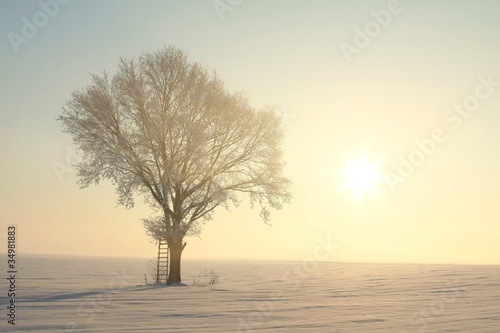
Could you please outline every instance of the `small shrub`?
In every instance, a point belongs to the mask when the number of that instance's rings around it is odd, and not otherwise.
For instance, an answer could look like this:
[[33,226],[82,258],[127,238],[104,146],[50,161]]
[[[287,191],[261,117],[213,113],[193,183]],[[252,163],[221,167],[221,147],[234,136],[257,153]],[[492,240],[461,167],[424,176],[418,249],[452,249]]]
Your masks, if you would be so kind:
[[[158,264],[157,263],[157,259],[152,259],[148,261],[147,268],[149,276],[152,278],[153,284],[155,284],[157,280],[157,268]],[[145,278],[147,282],[147,280],[146,275],[145,273]]]
[[193,275],[192,278],[193,278],[192,285],[195,286],[214,286],[219,284],[219,278],[218,274],[215,273],[214,270],[210,270],[207,274],[207,270],[202,270],[198,275],[198,276]]

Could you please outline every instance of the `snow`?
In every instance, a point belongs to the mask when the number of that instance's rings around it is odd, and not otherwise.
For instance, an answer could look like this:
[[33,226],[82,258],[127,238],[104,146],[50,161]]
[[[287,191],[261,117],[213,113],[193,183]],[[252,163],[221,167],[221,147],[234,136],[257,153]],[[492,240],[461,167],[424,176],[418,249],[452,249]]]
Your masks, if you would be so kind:
[[[183,261],[183,285],[175,286],[145,285],[144,275],[147,271],[147,259],[34,256],[19,256],[16,302],[16,327],[7,324],[6,316],[2,314],[1,331],[30,332],[302,332],[398,332],[453,332],[498,333],[500,329],[500,266],[314,263],[303,264],[288,262]],[[192,279],[205,270],[213,269],[219,276],[220,283],[216,286],[192,286]],[[0,286],[2,291],[1,308],[5,311],[7,285],[3,277]]]

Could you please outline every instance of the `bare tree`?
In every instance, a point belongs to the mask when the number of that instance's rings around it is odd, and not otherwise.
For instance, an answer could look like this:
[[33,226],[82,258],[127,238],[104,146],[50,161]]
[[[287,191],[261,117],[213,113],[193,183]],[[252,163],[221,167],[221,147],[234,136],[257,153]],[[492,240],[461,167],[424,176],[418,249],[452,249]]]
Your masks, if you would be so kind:
[[107,74],[93,75],[91,84],[82,90],[73,92],[58,120],[62,123],[63,131],[71,135],[83,159],[77,165],[79,183],[82,188],[108,178],[116,187],[118,203],[128,208],[133,207],[135,194],[142,194],[150,205],[161,212],[161,216],[152,220],[160,221],[162,237],[166,239],[170,248],[170,263],[169,284],[181,282],[181,254],[186,245],[183,238],[189,233],[200,232],[204,222],[211,219],[214,209],[219,206],[239,205],[238,193],[248,193],[251,204],[257,203],[260,207],[260,216],[268,224],[270,208],[279,209],[291,198],[290,181],[284,177],[281,145],[283,133],[279,118],[270,106],[258,111],[250,106],[247,98],[241,93],[229,93],[217,75],[197,63],[189,63],[185,54],[172,46],[153,53],[145,53],[140,58],[121,59],[116,73],[111,79]]

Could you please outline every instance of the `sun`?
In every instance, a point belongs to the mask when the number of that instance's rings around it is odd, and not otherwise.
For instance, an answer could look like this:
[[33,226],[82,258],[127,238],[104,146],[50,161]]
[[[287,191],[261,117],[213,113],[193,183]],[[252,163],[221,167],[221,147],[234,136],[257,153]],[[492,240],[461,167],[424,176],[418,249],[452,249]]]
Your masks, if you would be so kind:
[[364,156],[358,160],[351,160],[348,167],[341,171],[341,173],[344,179],[344,185],[345,189],[352,191],[356,198],[360,198],[367,192],[373,192],[377,183],[380,182],[381,177],[376,171],[378,164],[370,162]]

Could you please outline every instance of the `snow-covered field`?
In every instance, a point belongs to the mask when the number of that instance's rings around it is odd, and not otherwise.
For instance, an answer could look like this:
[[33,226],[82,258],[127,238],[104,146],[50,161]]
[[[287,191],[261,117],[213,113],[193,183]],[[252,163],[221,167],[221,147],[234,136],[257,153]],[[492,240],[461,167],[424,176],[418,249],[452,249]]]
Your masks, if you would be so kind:
[[[7,323],[6,296],[7,287],[6,279],[2,278],[1,287],[2,319],[0,331],[31,332],[310,332],[398,332],[453,332],[500,333],[500,266],[410,265],[314,263],[297,263],[275,262],[183,261],[183,279],[186,286],[161,286],[145,285],[146,259],[27,256],[19,256],[19,269],[17,281],[16,318],[15,328]],[[192,279],[205,269],[213,269],[219,276],[220,283],[216,286],[192,286]]]

